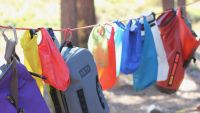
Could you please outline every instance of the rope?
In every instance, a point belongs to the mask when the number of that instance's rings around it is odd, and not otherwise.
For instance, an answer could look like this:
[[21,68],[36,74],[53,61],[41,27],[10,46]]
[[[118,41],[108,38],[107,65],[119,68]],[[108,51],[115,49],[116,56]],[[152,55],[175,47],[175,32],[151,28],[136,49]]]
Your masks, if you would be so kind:
[[[53,31],[59,31],[64,32],[67,30],[65,29],[69,30],[70,29],[72,31],[76,31],[82,29],[86,29],[96,27],[102,25],[100,24],[96,24],[92,25],[84,26],[80,27],[72,28],[58,29],[53,29]],[[181,7],[187,7],[196,3],[200,2],[200,0],[196,1],[195,1],[182,6],[178,6]],[[124,22],[129,20],[132,19],[132,20],[135,19],[142,18],[140,17],[136,18],[132,18],[121,20],[118,21]],[[32,28],[14,28],[17,30],[30,30],[34,28]],[[157,15],[164,13],[170,12],[171,10],[170,9],[159,13],[154,13]],[[12,29],[8,26],[0,26],[0,28],[8,29]],[[104,24],[111,24],[114,22],[112,21],[108,22]],[[39,28],[35,29],[33,30],[39,30],[37,29]]]

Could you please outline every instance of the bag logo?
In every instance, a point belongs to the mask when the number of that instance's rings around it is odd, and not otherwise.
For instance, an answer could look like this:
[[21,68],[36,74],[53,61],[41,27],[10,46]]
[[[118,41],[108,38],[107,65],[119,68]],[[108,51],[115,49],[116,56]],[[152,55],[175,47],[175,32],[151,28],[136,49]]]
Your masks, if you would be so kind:
[[79,73],[82,78],[86,76],[90,71],[91,73],[91,69],[89,65],[89,64],[85,66],[79,71]]

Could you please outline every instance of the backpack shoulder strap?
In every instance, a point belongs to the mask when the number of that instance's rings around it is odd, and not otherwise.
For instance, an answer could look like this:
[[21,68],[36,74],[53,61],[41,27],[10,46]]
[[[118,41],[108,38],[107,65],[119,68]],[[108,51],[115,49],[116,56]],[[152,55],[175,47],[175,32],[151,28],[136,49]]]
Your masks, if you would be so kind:
[[16,67],[16,59],[13,59],[11,69],[12,67],[12,76],[10,86],[10,92],[11,92],[10,96],[7,97],[8,99],[11,103],[12,104],[14,105],[17,110],[18,110],[18,73]]

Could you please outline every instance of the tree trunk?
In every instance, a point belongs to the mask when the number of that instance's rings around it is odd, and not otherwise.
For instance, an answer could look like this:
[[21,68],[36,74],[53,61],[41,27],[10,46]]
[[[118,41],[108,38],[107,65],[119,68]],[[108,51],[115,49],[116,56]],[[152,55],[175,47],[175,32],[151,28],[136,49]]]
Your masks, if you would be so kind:
[[[178,0],[178,6],[185,6],[186,4],[186,0]],[[186,9],[187,8],[183,7],[183,15],[186,15]]]
[[[64,28],[70,27],[71,28],[79,27],[94,24],[96,23],[95,9],[94,6],[94,0],[61,0],[61,27]],[[73,45],[84,47],[87,47],[87,44],[88,38],[92,28],[88,29],[81,29],[77,31],[78,32],[73,31],[72,41]],[[78,33],[78,37],[77,35]]]
[[[96,23],[96,18],[95,13],[94,0],[77,0],[77,11],[78,17],[77,15],[78,20],[77,23],[78,21],[77,26],[79,27],[84,26],[91,25]],[[88,38],[92,29],[93,28],[88,28],[90,29],[84,29],[78,30],[79,42],[79,46],[83,47],[87,47],[87,44]]]
[[[67,28],[75,28],[77,25],[77,13],[76,4],[76,0],[61,0],[61,27],[62,29]],[[73,45],[77,46],[78,44],[77,32],[75,32],[73,31],[72,37],[71,42],[72,40]],[[63,35],[64,36],[62,33],[62,39],[64,38]]]
[[174,0],[162,0],[163,9],[164,11],[174,8]]

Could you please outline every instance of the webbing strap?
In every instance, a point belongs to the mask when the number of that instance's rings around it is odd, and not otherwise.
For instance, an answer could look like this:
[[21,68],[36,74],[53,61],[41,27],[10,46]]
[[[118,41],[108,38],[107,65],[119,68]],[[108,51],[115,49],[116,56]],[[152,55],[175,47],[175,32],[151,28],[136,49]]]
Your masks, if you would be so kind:
[[13,59],[12,67],[11,67],[13,71],[10,85],[10,91],[11,93],[9,97],[8,95],[8,100],[14,105],[17,111],[18,111],[18,75],[16,67],[16,59]]
[[65,95],[65,92],[59,91],[60,92],[60,96],[62,100],[59,102],[62,102],[63,106],[62,107],[64,108],[61,108],[65,110],[62,110],[66,112],[64,113],[69,113],[69,109],[68,106]]
[[99,99],[100,102],[103,109],[105,110],[105,106],[102,99],[104,98],[102,96],[104,95],[101,95],[102,88],[100,84],[98,78],[98,74],[96,77],[96,88]]
[[54,105],[56,112],[57,113],[65,113],[63,112],[62,111],[61,107],[58,97],[57,90],[54,88],[50,86],[50,92]]
[[89,113],[86,101],[83,89],[79,89],[77,92],[80,104],[82,111],[82,113]]

